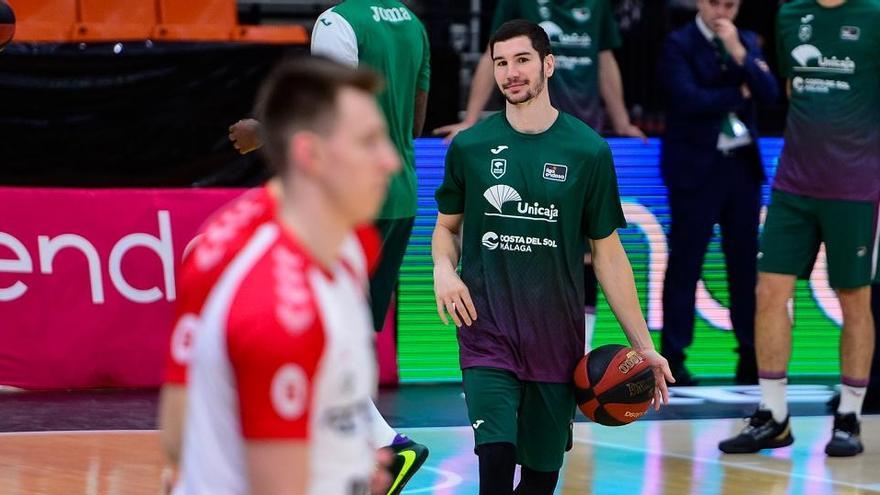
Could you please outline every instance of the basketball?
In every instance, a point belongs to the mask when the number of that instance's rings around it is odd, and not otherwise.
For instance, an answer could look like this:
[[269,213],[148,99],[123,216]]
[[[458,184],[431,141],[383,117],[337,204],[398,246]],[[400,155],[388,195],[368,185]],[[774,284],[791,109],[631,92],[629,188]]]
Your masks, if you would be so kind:
[[645,414],[654,396],[655,390],[655,382],[653,370],[643,357],[631,348],[616,344],[610,344],[596,348],[581,359],[574,373],[575,393],[578,406],[584,415],[597,423],[608,426],[620,426],[632,422]]
[[15,16],[11,7],[4,1],[0,0],[0,51],[2,51],[12,40],[15,30]]

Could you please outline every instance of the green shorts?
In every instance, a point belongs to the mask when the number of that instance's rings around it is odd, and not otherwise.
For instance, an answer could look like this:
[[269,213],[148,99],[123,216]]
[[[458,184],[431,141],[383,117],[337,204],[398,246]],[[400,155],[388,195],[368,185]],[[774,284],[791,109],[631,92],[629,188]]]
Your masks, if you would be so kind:
[[857,288],[869,285],[876,274],[877,252],[877,204],[871,202],[819,199],[773,190],[761,239],[758,263],[758,270],[762,272],[794,275],[800,278],[808,278],[811,272],[821,243],[825,244],[829,280],[831,288],[840,289]]
[[469,418],[474,432],[476,445],[505,442],[517,446],[517,463],[537,471],[555,471],[561,469],[565,452],[571,448],[575,401],[573,386],[569,384],[521,381],[512,372],[494,368],[477,367],[462,370],[463,382]]

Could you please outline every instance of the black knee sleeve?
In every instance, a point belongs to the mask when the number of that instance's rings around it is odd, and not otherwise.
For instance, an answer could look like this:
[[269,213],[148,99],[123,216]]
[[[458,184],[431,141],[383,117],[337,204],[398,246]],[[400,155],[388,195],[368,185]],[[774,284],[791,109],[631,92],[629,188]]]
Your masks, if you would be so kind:
[[598,285],[598,281],[592,265],[584,265],[584,285],[585,291],[584,306],[595,307],[597,303]]
[[508,495],[513,493],[513,482],[516,463],[516,448],[512,443],[500,442],[480,445],[475,449],[479,460],[480,495]]
[[521,480],[514,493],[516,495],[553,495],[558,480],[559,471],[536,471],[522,465],[521,472]]

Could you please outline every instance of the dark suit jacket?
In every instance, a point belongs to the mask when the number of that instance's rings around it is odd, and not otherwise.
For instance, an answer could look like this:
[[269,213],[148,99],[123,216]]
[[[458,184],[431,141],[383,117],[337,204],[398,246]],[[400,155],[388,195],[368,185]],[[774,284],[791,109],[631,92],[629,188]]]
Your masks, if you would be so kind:
[[[693,21],[677,31],[670,33],[665,41],[659,66],[661,80],[666,96],[666,134],[661,145],[661,173],[668,188],[683,189],[701,187],[707,179],[711,170],[717,163],[717,142],[723,116],[732,110],[748,128],[753,141],[749,150],[756,173],[762,181],[765,175],[756,145],[757,133],[755,100],[765,103],[773,102],[779,97],[777,79],[768,71],[754,33],[740,30],[738,35],[747,52],[743,67],[738,66],[733,60],[728,60],[724,71],[712,42],[707,40]],[[752,96],[748,101],[742,97],[740,86],[743,82],[748,85]]]

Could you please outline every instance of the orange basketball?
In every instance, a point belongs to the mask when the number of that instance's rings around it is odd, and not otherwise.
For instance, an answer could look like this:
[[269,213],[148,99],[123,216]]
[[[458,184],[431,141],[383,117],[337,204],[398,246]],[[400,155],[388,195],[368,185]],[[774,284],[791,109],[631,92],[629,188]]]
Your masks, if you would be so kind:
[[574,373],[575,393],[578,406],[584,415],[597,423],[608,426],[618,426],[627,424],[637,419],[645,414],[654,396],[655,390],[655,381],[652,369],[642,356],[631,348],[616,344],[611,344],[596,348],[581,359]]

